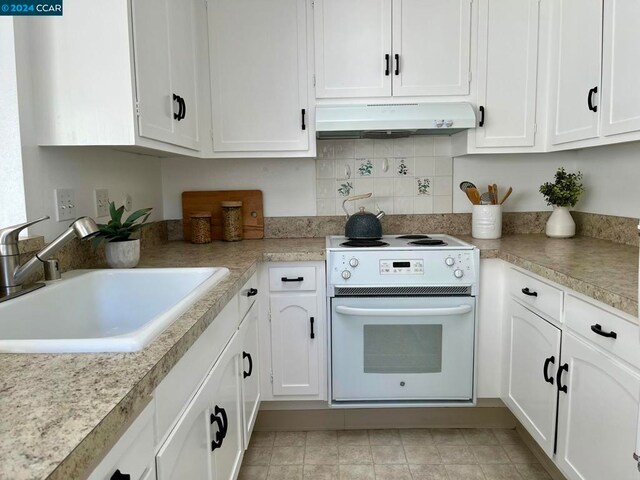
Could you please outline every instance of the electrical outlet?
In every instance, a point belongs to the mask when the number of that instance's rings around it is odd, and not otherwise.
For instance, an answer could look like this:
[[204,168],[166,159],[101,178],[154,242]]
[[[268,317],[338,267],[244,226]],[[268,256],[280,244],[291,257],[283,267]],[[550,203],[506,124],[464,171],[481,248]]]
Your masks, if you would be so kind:
[[109,198],[107,189],[96,189],[95,192],[96,214],[97,217],[103,217],[109,215]]
[[56,220],[59,222],[70,220],[74,220],[76,216],[75,193],[73,189],[55,189]]

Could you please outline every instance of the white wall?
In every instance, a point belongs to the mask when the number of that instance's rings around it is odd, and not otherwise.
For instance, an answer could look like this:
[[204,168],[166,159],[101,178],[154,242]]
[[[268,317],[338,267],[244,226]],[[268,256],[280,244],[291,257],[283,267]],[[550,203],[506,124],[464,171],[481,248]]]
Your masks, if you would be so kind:
[[23,222],[26,218],[26,210],[24,194],[19,117],[17,92],[13,21],[12,17],[0,17],[0,112],[0,143],[0,226],[7,226]]
[[[152,220],[163,219],[161,162],[158,158],[121,152],[101,147],[37,147],[35,116],[38,107],[32,103],[32,92],[27,33],[20,22],[15,22],[16,42],[16,58],[18,78],[18,93],[27,215],[31,219],[47,215],[52,218],[31,228],[28,233],[45,235],[46,239],[50,240],[63,231],[70,222],[55,222],[54,188],[74,188],[78,216],[96,216],[94,190],[98,188],[108,188],[110,199],[122,204],[122,196],[127,193],[133,197],[133,209],[153,207]],[[99,223],[107,218],[98,218]]]
[[213,190],[258,189],[263,191],[264,207],[265,216],[314,216],[316,210],[315,183],[315,160],[307,158],[273,159],[212,159],[170,158],[162,160],[163,194],[165,219],[173,219],[182,218],[181,195],[183,191],[196,190]]

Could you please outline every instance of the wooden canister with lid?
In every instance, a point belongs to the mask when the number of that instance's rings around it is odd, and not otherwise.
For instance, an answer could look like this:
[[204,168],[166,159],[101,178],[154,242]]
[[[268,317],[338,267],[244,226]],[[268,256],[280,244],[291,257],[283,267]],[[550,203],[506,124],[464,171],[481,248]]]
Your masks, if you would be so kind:
[[239,241],[243,239],[242,203],[242,201],[221,201],[222,213],[222,240],[231,242],[234,241]]

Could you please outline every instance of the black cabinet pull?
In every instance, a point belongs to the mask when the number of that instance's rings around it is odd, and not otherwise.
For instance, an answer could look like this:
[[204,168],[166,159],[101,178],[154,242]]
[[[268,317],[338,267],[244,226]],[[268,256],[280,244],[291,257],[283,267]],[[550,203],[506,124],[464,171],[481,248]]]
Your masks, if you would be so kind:
[[617,333],[614,331],[607,332],[602,330],[602,326],[599,324],[595,324],[590,327],[592,332],[596,333],[598,335],[608,338],[617,339]]
[[180,99],[182,106],[182,114],[180,118],[180,120],[183,120],[186,116],[186,102],[183,97],[180,97]]
[[250,297],[254,296],[258,294],[258,290],[254,288],[250,288],[247,293],[247,297]]
[[539,294],[535,291],[530,291],[528,287],[526,287],[521,290],[523,294],[524,294],[528,296],[537,297],[538,295]]
[[478,125],[479,127],[483,127],[485,122],[485,107],[483,106],[479,106],[479,111],[481,115],[480,118]]
[[225,409],[220,407],[216,405],[214,409],[214,413],[210,415],[210,422],[213,426],[214,422],[217,426],[218,431],[216,433],[214,438],[211,443],[211,450],[213,451],[221,447],[226,436],[227,431],[228,427],[228,422],[227,415]]
[[304,277],[290,278],[286,277],[282,277],[281,280],[283,282],[302,282],[304,281]]
[[110,480],[130,480],[131,476],[128,474],[124,474],[118,469],[117,469],[110,478]]
[[173,101],[177,102],[178,106],[178,113],[173,112],[173,119],[179,121],[182,113],[182,104],[180,100],[181,97],[177,95],[174,93],[172,97]]
[[593,95],[597,93],[598,92],[598,88],[597,86],[595,87],[590,89],[588,93],[587,104],[588,102],[588,108],[590,111],[597,112],[598,108],[598,107],[593,105]]
[[313,339],[315,338],[314,327],[314,321],[315,323],[314,317],[310,317],[310,338]]
[[395,60],[395,71],[394,73],[397,77],[400,73],[400,56],[399,54],[395,54],[394,56]]
[[555,358],[556,357],[552,356],[545,360],[543,368],[543,375],[545,382],[549,383],[552,385],[554,384],[554,380],[553,376],[548,376],[548,368],[550,364],[555,364]]
[[565,365],[560,366],[557,373],[557,378],[556,376],[558,390],[562,392],[567,393],[568,389],[566,385],[562,385],[561,380],[563,370],[568,372],[569,368],[567,363],[563,364]]
[[390,54],[385,54],[385,76],[389,76],[390,74]]
[[301,118],[302,122],[301,126],[302,130],[306,130],[305,118],[306,110],[306,109],[301,109]]
[[246,372],[243,371],[243,378],[247,378],[247,377],[251,376],[253,369],[253,364],[251,355],[248,353],[243,351],[243,361],[245,358],[249,360],[249,370],[250,371]]

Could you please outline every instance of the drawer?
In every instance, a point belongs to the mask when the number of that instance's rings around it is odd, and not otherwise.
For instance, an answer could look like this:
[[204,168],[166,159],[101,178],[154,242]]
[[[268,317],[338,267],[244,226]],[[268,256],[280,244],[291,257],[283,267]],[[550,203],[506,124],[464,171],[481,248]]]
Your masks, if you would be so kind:
[[[627,362],[636,368],[640,368],[640,338],[638,334],[638,325],[627,320],[608,310],[567,293],[565,307],[565,321],[567,326],[582,337],[613,355]],[[602,334],[615,334],[616,338],[603,336]],[[594,330],[600,331],[603,333],[598,335]]]
[[532,308],[556,321],[560,321],[561,317],[563,302],[563,291],[549,284],[534,278],[515,269],[511,269],[508,278],[509,291],[511,295]]
[[155,393],[158,436],[158,440],[163,440],[177,419],[179,415],[185,408],[239,326],[238,309],[238,296],[234,295],[232,299],[222,310],[186,353],[171,370],[158,386]]
[[290,267],[269,267],[269,285],[271,291],[316,291],[316,267],[312,266],[292,266]]
[[117,470],[124,475],[130,475],[131,480],[147,480],[149,472],[155,472],[155,455],[154,450],[155,446],[154,417],[154,405],[153,400],[135,420],[88,478],[90,480],[110,480]]
[[239,306],[239,319],[242,320],[253,304],[257,298],[258,292],[258,276],[256,271],[252,276],[244,285],[241,289],[238,294]]

